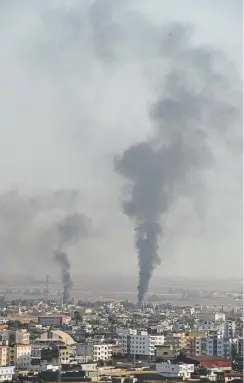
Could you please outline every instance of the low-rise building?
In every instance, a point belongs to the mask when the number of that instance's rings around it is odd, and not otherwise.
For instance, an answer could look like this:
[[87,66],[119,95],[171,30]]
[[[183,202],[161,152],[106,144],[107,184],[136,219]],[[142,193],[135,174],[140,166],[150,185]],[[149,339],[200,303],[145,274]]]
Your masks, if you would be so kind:
[[194,364],[181,363],[177,364],[165,363],[159,363],[161,364],[156,364],[156,370],[158,374],[167,379],[175,379],[180,378],[184,380],[190,378],[192,373],[194,372]]
[[176,353],[173,347],[174,346],[166,345],[157,345],[155,346],[156,352],[156,361],[170,361],[176,358]]
[[13,380],[13,376],[15,373],[15,366],[0,366],[0,382],[12,381]]

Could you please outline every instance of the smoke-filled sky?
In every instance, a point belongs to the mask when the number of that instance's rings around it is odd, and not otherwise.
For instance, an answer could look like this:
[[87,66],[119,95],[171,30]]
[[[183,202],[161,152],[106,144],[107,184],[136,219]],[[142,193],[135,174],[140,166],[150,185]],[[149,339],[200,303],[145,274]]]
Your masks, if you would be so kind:
[[[56,243],[50,228],[62,215],[80,212],[91,219],[95,233],[76,244],[68,253],[73,271],[94,275],[114,273],[137,275],[137,258],[134,247],[133,224],[122,212],[122,196],[128,192],[126,183],[114,170],[114,157],[120,155],[131,145],[153,138],[152,110],[167,90],[166,78],[169,73],[181,74],[192,92],[210,89],[214,100],[230,104],[236,109],[233,118],[211,120],[208,146],[213,154],[213,162],[200,176],[201,189],[196,182],[192,200],[181,198],[173,205],[164,220],[164,235],[158,252],[163,261],[155,271],[155,275],[216,276],[240,276],[242,251],[242,165],[240,137],[241,119],[240,79],[242,67],[242,1],[221,0],[209,1],[184,0],[179,7],[179,1],[145,0],[86,0],[82,1],[74,0],[24,0],[20,1],[0,1],[1,54],[0,63],[0,184],[1,193],[0,218],[0,237],[1,271],[47,273],[53,262],[52,251]],[[219,78],[209,76],[209,66],[212,62]],[[193,98],[188,110],[194,110],[196,104]],[[196,47],[196,54],[190,58],[192,46]],[[38,271],[32,267],[38,264]],[[200,121],[209,123],[207,118]],[[217,81],[217,90],[213,87]]]

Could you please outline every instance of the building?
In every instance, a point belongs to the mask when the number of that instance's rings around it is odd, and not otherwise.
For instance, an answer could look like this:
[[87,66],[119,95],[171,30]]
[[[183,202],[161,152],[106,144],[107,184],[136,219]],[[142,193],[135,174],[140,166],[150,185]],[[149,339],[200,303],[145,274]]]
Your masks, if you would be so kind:
[[164,344],[167,345],[172,346],[177,352],[177,350],[181,350],[186,348],[186,337],[185,333],[181,332],[183,333],[169,333],[165,336],[164,340]]
[[205,333],[197,333],[195,334],[199,336],[187,336],[185,342],[185,346],[184,348],[187,356],[197,356],[202,355],[203,350],[202,343],[202,339],[204,339]]
[[50,348],[43,348],[41,351],[41,358],[40,362],[41,364],[46,363],[44,364],[60,365],[69,364],[70,362],[71,351],[70,347],[64,346],[54,346],[53,348],[49,347]]
[[220,323],[218,326],[218,334],[220,337],[227,338],[235,338],[236,334],[236,326],[235,321],[227,321]]
[[209,368],[213,367],[218,368],[224,370],[231,370],[232,366],[232,364],[230,360],[215,356],[197,356],[193,357],[188,357],[184,358],[184,362],[187,363],[193,364],[196,366],[201,367],[205,367]]
[[72,345],[76,343],[72,337],[70,335],[63,331],[59,330],[50,330],[42,334],[40,338],[36,339],[36,342],[40,341],[48,343],[52,343],[54,341],[60,341],[67,345]]
[[189,379],[194,371],[194,364],[181,363],[177,364],[166,363],[162,363],[160,364],[156,364],[156,370],[159,375],[166,379],[175,379],[179,378],[185,380],[185,379]]
[[228,373],[222,372],[217,372],[217,383],[227,383],[233,381],[240,381],[240,383],[243,382],[243,372],[238,372],[232,371],[234,372],[226,372]]
[[206,355],[209,356],[215,356],[224,358],[229,359],[231,358],[231,352],[232,344],[230,339],[225,339],[221,337],[217,336],[212,336],[214,337],[210,337],[206,338]]
[[64,316],[60,314],[55,314],[57,315],[48,315],[38,316],[38,324],[44,326],[51,326],[60,327],[64,324]]
[[199,321],[213,322],[220,321],[225,321],[226,317],[226,316],[224,313],[220,312],[206,311],[208,310],[202,310],[202,311],[197,313],[197,318],[198,316]]
[[100,360],[108,360],[112,359],[113,347],[111,344],[100,343],[102,344],[76,344],[76,354],[77,356],[81,356],[87,358],[87,360],[92,360],[96,362]]
[[113,345],[111,346],[112,352],[112,356],[117,356],[121,354],[122,350],[122,349],[121,345]]
[[13,380],[13,376],[15,373],[15,367],[13,366],[0,366],[0,382],[12,381]]
[[88,344],[84,344],[78,343],[76,345],[76,355],[80,357],[80,356],[86,358],[90,360],[92,360],[93,356],[93,345]]
[[93,347],[93,361],[105,360],[109,360],[112,359],[112,346],[111,344],[107,344],[101,343],[103,344],[94,344]]
[[176,355],[176,353],[173,347],[168,345],[157,345],[155,346],[156,352],[156,361],[170,361],[175,359]]
[[25,329],[15,330],[11,330],[3,329],[0,333],[0,342],[4,342],[7,344],[29,344],[30,342],[30,333]]
[[239,358],[242,359],[243,357],[243,338],[241,337],[242,338],[238,338],[237,343],[237,353]]
[[164,344],[164,335],[149,335],[147,331],[139,331],[130,329],[128,330],[124,330],[122,334],[122,354],[127,355],[137,355],[142,357],[145,356],[155,356],[155,346]]
[[31,364],[31,345],[29,344],[16,344],[15,346],[9,347],[8,348],[8,352],[7,361],[9,365],[15,365],[17,369],[23,369],[30,368]]
[[0,366],[6,366],[8,361],[8,346],[0,346]]

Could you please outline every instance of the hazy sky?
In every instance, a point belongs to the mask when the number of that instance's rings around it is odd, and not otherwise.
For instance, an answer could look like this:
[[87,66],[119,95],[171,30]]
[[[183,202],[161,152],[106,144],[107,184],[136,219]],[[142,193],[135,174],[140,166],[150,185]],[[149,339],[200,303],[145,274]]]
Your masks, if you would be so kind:
[[[125,182],[115,172],[113,166],[114,156],[121,154],[128,146],[152,135],[153,128],[150,116],[150,108],[163,90],[164,78],[172,66],[181,67],[180,59],[176,62],[174,57],[167,61],[167,53],[189,32],[189,42],[199,48],[206,44],[213,52],[220,51],[215,68],[231,86],[224,89],[222,99],[236,108],[238,117],[208,140],[214,159],[214,164],[201,175],[202,188],[201,201],[180,198],[164,219],[164,235],[159,252],[162,262],[155,271],[155,275],[215,276],[240,276],[242,255],[242,196],[241,115],[240,82],[242,67],[242,0],[186,0],[182,1],[142,0],[44,0],[0,1],[0,186],[2,195],[0,209],[0,244],[1,270],[37,274],[50,272],[50,266],[54,267],[52,252],[55,247],[53,224],[60,216],[77,211],[84,213],[93,221],[93,233],[70,249],[71,268],[76,272],[91,274],[128,273],[137,275],[137,258],[134,247],[133,225],[122,212],[121,205]],[[194,87],[211,87],[211,77],[202,85],[203,80],[191,65],[182,59],[182,65]],[[162,47],[160,33],[169,35],[168,48]],[[174,35],[174,26],[182,24],[182,35]],[[213,88],[213,99],[219,97]]]

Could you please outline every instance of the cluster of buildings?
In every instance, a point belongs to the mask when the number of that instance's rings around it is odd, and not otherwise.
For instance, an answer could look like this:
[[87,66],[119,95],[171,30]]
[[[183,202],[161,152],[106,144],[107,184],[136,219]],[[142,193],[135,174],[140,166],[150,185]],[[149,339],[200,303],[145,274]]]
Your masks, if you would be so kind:
[[76,302],[62,307],[56,302],[37,301],[9,304],[7,308],[2,309],[2,316],[0,320],[0,381],[12,380],[15,375],[31,374],[42,376],[49,373],[49,380],[61,379],[61,375],[76,374],[76,379],[98,380],[104,373],[103,368],[118,369],[136,374],[150,372],[162,379],[187,379],[197,374],[202,369],[208,372],[208,378],[216,382],[219,375],[223,381],[223,374],[234,374],[238,380],[243,367],[242,361],[243,357],[243,313],[241,309],[237,310],[214,307],[158,305],[146,304],[142,310],[129,301],[89,302]]

